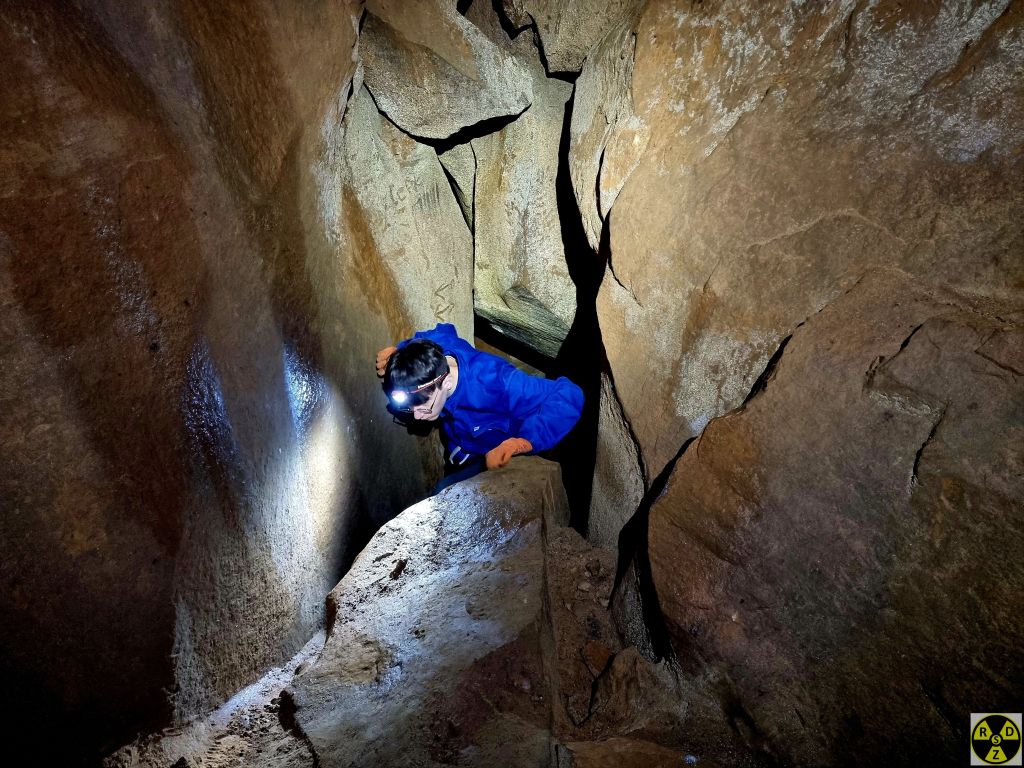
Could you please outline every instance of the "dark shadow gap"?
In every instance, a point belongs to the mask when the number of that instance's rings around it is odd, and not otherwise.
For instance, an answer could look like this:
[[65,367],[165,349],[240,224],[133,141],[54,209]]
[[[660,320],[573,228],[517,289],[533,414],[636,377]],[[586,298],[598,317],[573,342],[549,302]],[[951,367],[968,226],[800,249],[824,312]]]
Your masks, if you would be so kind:
[[603,236],[600,250],[596,253],[588,241],[572,185],[569,164],[570,127],[575,94],[566,103],[559,149],[559,163],[556,179],[556,200],[568,273],[576,288],[576,312],[571,326],[551,369],[552,376],[565,376],[582,388],[585,399],[582,415],[577,425],[557,449],[555,457],[560,463],[570,509],[570,525],[582,535],[587,534],[596,456],[602,372],[608,367],[598,320],[596,302],[608,254],[607,236]]
[[529,345],[504,333],[483,315],[474,313],[474,335],[486,343],[542,372],[547,376],[553,375],[555,361]]
[[663,616],[653,577],[649,553],[649,516],[652,508],[665,489],[678,461],[696,438],[692,437],[685,441],[677,453],[653,480],[650,487],[641,500],[636,511],[621,529],[618,541],[618,563],[611,595],[612,600],[622,587],[625,576],[632,565],[635,571],[643,619],[656,660],[674,659],[671,637]]

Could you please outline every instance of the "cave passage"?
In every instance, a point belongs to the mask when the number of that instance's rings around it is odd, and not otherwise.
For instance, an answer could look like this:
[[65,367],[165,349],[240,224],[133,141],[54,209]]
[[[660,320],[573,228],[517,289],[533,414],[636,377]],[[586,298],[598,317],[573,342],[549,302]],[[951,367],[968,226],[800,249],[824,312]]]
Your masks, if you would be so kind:
[[[962,766],[979,716],[1016,712],[1024,685],[1024,619],[1015,606],[1024,583],[1023,529],[1024,352],[1024,3],[621,0],[374,0],[121,3],[114,0],[13,0],[0,7],[0,487],[0,667],[7,752],[45,766],[122,768],[548,766]],[[570,435],[543,456],[522,456],[431,496],[445,459],[429,423],[394,424],[372,362],[378,350],[441,323],[532,374],[570,378],[584,390],[583,414]]]

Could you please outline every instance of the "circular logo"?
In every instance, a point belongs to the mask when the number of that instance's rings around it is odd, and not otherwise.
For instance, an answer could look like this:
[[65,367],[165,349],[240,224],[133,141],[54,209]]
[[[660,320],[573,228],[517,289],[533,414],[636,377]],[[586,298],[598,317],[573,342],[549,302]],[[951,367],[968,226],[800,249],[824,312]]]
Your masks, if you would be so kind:
[[992,765],[1002,765],[1013,759],[1021,749],[1021,734],[1016,724],[1007,717],[997,714],[991,714],[981,719],[974,728],[971,737],[971,745],[975,756],[984,763]]

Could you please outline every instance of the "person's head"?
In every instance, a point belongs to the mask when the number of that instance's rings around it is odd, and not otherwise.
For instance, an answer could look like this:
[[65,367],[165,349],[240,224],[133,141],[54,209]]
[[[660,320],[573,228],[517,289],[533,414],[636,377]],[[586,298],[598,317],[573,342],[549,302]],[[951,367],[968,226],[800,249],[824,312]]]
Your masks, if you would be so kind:
[[431,340],[416,339],[409,342],[393,353],[385,368],[384,383],[392,411],[410,414],[418,420],[434,420],[438,418],[451,391],[448,362],[441,347]]

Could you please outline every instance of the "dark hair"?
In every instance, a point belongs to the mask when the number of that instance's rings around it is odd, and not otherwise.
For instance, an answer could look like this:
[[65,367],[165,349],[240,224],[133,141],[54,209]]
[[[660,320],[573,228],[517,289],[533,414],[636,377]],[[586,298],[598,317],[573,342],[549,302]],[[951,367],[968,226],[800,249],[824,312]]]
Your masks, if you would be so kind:
[[[400,347],[389,359],[385,369],[384,384],[389,397],[391,392],[396,390],[409,392],[448,372],[449,367],[442,348],[434,342],[426,339],[415,339]],[[410,395],[409,404],[414,406],[427,402],[433,390],[432,388]]]

